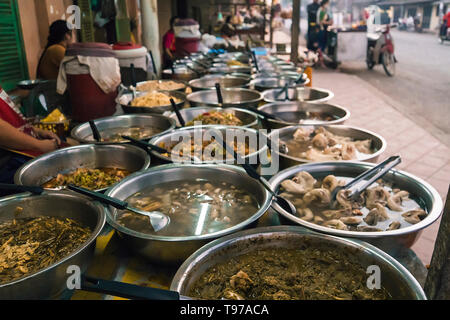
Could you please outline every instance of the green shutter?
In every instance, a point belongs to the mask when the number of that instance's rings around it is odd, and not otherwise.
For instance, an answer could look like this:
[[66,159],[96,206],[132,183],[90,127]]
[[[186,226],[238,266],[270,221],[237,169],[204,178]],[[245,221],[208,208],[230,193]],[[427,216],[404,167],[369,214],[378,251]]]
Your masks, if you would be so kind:
[[0,0],[0,83],[4,90],[8,91],[16,87],[17,82],[28,78],[28,73],[24,49],[17,4],[17,0]]
[[84,42],[95,42],[95,38],[94,23],[93,15],[91,7],[91,1],[89,0],[78,0],[77,4],[80,8],[81,14],[81,31],[80,29],[81,37],[81,41]]

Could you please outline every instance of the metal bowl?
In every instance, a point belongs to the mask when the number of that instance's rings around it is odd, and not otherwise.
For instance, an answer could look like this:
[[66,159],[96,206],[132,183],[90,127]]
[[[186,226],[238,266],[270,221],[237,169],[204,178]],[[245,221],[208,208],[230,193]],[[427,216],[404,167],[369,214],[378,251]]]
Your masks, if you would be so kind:
[[189,69],[185,67],[178,67],[174,69],[176,73],[173,73],[171,69],[166,69],[162,71],[162,75],[161,75],[163,79],[167,79],[178,80],[187,82],[193,79],[199,78],[199,74],[194,72]]
[[[437,220],[441,214],[443,208],[443,204],[439,193],[430,185],[421,179],[403,171],[396,170],[392,170],[382,178],[384,180],[393,183],[395,187],[407,191],[422,204],[428,213],[427,217],[419,223],[403,228],[391,231],[371,232],[363,232],[331,229],[326,227],[307,222],[286,212],[275,203],[273,207],[279,214],[295,224],[299,224],[305,227],[322,233],[344,237],[357,238],[370,243],[389,253],[394,255],[398,252],[399,248],[410,247],[416,242],[420,235],[421,230],[429,226]],[[331,174],[336,176],[345,177],[355,177],[365,171],[373,167],[374,164],[359,162],[327,162],[323,163],[306,164],[290,168],[283,171],[274,176],[270,181],[272,190],[278,190],[281,182],[292,177],[301,171],[307,171],[314,177],[321,178]]]
[[[323,126],[329,131],[334,134],[359,140],[372,139],[372,147],[376,152],[367,156],[363,156],[355,161],[377,162],[380,156],[385,150],[387,146],[386,140],[379,135],[370,131],[356,127],[339,125]],[[318,162],[320,161],[313,161],[289,155],[278,151],[275,149],[271,151],[279,158],[280,168],[284,169],[306,163]],[[279,140],[286,141],[292,139],[294,132],[299,128],[311,127],[315,129],[322,126],[320,125],[310,126],[302,126],[299,125],[295,126],[286,127],[272,131],[269,135],[269,138],[273,138],[278,137]]]
[[216,77],[203,77],[199,79],[191,80],[188,85],[195,91],[204,90],[211,90],[215,89],[215,84],[218,83],[221,85],[221,88],[243,88],[248,86],[249,80],[241,77],[227,76],[220,75]]
[[262,78],[258,78],[251,81],[250,84],[254,89],[261,92],[266,90],[279,88],[283,88],[287,84],[289,84],[289,88],[303,87],[307,85],[310,81],[306,74],[303,74],[302,77],[304,81],[303,83],[294,83],[298,79],[293,79],[290,77],[285,78],[285,77]]
[[[94,120],[94,122],[99,131],[100,136],[104,136],[104,133],[108,133],[111,129],[136,127],[149,128],[156,128],[162,131],[158,134],[163,134],[175,128],[176,124],[175,120],[158,114],[136,114],[134,115],[127,115],[108,117]],[[86,144],[92,143],[95,144],[112,144],[109,142],[97,142],[93,137],[92,131],[89,123],[84,123],[74,128],[71,133],[72,138],[73,138],[81,143]],[[146,139],[151,139],[154,135],[143,138]],[[128,143],[125,141],[121,143]]]
[[253,79],[266,78],[281,78],[298,79],[299,75],[301,74],[297,72],[285,71],[287,72],[282,72],[271,70],[273,71],[266,70],[261,71],[261,72],[253,74],[252,77]]
[[86,270],[88,265],[94,254],[96,244],[95,240],[100,233],[105,223],[105,208],[101,205],[89,199],[72,194],[60,192],[46,192],[39,196],[32,196],[29,194],[19,194],[0,199],[0,222],[6,221],[16,218],[15,209],[19,206],[24,209],[21,215],[23,218],[47,216],[66,218],[70,218],[79,222],[83,225],[89,227],[92,231],[91,235],[85,243],[72,253],[61,260],[45,268],[20,279],[4,284],[0,284],[0,300],[6,299],[10,300],[21,299],[46,299],[58,297],[63,291],[67,289],[67,279],[69,275],[67,272],[69,266],[79,266],[82,273]]
[[[269,119],[268,122],[269,129],[275,129],[293,125],[303,124],[306,125],[320,125],[342,124],[350,118],[350,113],[347,109],[337,105],[328,103],[317,103],[303,102],[297,101],[299,102],[281,102],[266,104],[260,107],[259,110],[260,110],[286,120],[285,121],[281,121]],[[308,112],[320,113],[328,115],[334,118],[332,121],[308,119]]]
[[213,233],[197,236],[173,237],[152,235],[133,231],[121,225],[116,222],[117,210],[109,207],[107,213],[107,220],[119,233],[132,250],[158,263],[167,264],[180,264],[191,254],[203,245],[212,240],[249,227],[254,223],[264,214],[271,204],[271,197],[261,184],[254,179],[249,177],[242,168],[236,166],[222,165],[186,165],[172,164],[153,168],[139,174],[128,177],[119,184],[108,191],[107,195],[123,200],[144,189],[164,183],[188,179],[203,179],[218,182],[227,182],[251,192],[256,198],[260,206],[259,210],[254,213],[249,213],[248,219],[230,228]]
[[393,299],[410,299],[425,300],[426,296],[420,285],[405,267],[388,255],[370,244],[353,239],[348,239],[315,233],[300,227],[277,226],[247,230],[224,237],[209,243],[198,250],[186,260],[178,270],[171,283],[170,290],[177,291],[182,295],[188,295],[190,289],[201,276],[210,268],[218,264],[240,256],[244,254],[260,250],[277,248],[298,249],[306,246],[329,247],[334,248],[353,261],[368,267],[374,265],[379,266],[382,276],[381,286],[390,293]]
[[181,81],[170,80],[166,79],[167,80],[155,80],[143,81],[136,84],[136,88],[138,91],[142,91],[145,92],[149,90],[141,90],[137,89],[138,87],[147,83],[148,82],[158,82],[158,84],[160,84],[171,81],[174,82],[175,82],[181,85],[179,89],[169,90],[161,90],[164,91],[178,91],[183,92],[186,90],[186,86],[187,87],[185,82]]
[[213,67],[209,69],[208,70],[209,73],[213,73],[226,74],[236,73],[251,74],[253,69],[249,66],[216,66],[218,67]]
[[[214,136],[214,131],[221,131],[223,140],[226,142],[228,137],[232,138],[235,133],[237,137],[242,134],[249,138],[250,143],[253,141],[258,144],[254,146],[257,151],[242,157],[251,164],[254,165],[258,165],[261,159],[266,159],[267,151],[267,145],[260,146],[259,134],[257,130],[250,128],[231,126],[206,125],[204,126],[196,126],[183,128],[172,131],[163,135],[157,136],[150,140],[151,144],[159,146],[163,142],[166,149],[170,146],[186,140],[204,138],[209,140]],[[163,162],[166,163],[177,162],[169,156],[166,156],[151,150],[151,154]],[[194,162],[193,158],[190,162],[197,164],[210,164],[217,163],[218,161],[208,160]],[[229,164],[236,164],[235,160],[231,158],[231,155],[227,155],[227,160],[221,160],[220,163],[225,162]],[[179,162],[183,162],[181,158]]]
[[[46,154],[28,162],[21,167],[16,173],[14,179],[15,184],[22,185],[40,186],[45,183],[54,178],[60,173],[65,174],[74,171],[79,168],[119,168],[134,172],[147,169],[150,164],[150,157],[145,151],[137,147],[129,145],[95,145],[91,144],[71,147],[59,150]],[[97,191],[103,191],[108,188],[96,190]]]
[[19,81],[17,84],[17,85],[20,89],[27,90],[31,90],[35,88],[37,86],[45,83],[49,81],[47,80],[41,79],[38,79],[34,80],[27,80]]
[[[328,101],[334,97],[334,95],[331,91],[324,89],[305,87],[300,87],[296,88],[292,88],[288,89],[288,95],[289,101],[302,101],[318,103],[322,103]],[[269,103],[282,102],[286,102],[285,98],[284,93],[277,98],[276,96],[280,91],[280,89],[271,89],[263,92],[263,98],[265,102]]]
[[[196,108],[191,108],[180,110],[181,115],[186,122],[187,123],[191,121],[197,117],[207,112],[222,112],[231,113],[241,120],[244,125],[241,127],[256,128],[258,125],[258,116],[254,113],[248,110],[236,108],[230,108],[222,109],[224,108],[202,107],[194,107]],[[169,116],[179,125],[177,117],[175,113],[173,113]]]
[[[246,106],[257,107],[261,101],[262,97],[260,93],[254,90],[238,88],[229,88],[222,90],[222,94],[224,102],[222,107],[241,107],[245,108]],[[187,96],[187,100],[190,102],[191,106],[206,106],[219,107],[218,99],[216,90],[205,90],[192,93]]]
[[[169,105],[171,104],[151,107],[136,107],[129,105],[133,99],[133,95],[129,92],[118,97],[117,102],[121,105],[124,112],[133,114],[140,113],[153,113],[162,114],[167,111],[171,111],[173,106]],[[180,101],[175,104],[180,108],[185,104],[186,100],[186,96],[184,93],[177,91],[159,91],[180,100]],[[138,92],[136,96],[139,97],[147,94],[147,92]]]

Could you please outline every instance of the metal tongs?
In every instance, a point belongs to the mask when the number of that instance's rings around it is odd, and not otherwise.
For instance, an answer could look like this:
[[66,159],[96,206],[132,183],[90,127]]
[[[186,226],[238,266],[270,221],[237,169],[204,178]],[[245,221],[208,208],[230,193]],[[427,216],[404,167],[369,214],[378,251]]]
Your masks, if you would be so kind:
[[[279,91],[275,93],[275,100],[280,101],[286,101],[290,100],[289,97],[289,82],[287,82],[283,88]],[[280,100],[277,98],[283,94],[284,93],[285,93],[285,97],[284,100]]]
[[[350,200],[357,200],[361,193],[380,178],[390,171],[390,170],[401,162],[400,156],[392,156],[387,159],[381,163],[371,169],[364,172],[348,183],[344,186],[339,186],[335,188],[331,194],[331,207],[333,207],[335,203],[337,194],[342,190],[350,190],[350,194],[346,197]],[[362,181],[366,180],[362,186],[352,189],[352,188]],[[372,177],[369,179],[367,178]]]

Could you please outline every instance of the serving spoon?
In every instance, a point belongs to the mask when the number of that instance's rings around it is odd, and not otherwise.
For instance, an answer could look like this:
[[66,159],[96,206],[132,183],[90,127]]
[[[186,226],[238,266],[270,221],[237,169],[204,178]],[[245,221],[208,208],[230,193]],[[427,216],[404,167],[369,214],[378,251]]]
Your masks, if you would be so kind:
[[221,87],[220,83],[216,83],[215,85],[216,91],[218,102],[219,107],[223,108],[223,99]]
[[[376,166],[364,172],[352,180],[344,186],[337,186],[331,194],[331,198],[330,207],[334,207],[336,200],[337,194],[342,190],[349,190],[351,191],[347,198],[352,200],[356,200],[364,190],[365,190],[371,185],[386,174],[393,168],[398,165],[401,161],[401,156],[392,156],[387,159]],[[350,190],[354,186],[360,182],[371,176],[373,176],[368,180],[360,187],[355,190]]]
[[186,125],[186,123],[180,112],[178,107],[173,98],[170,98],[170,101],[172,108],[176,115],[178,119],[178,120],[182,127],[185,127]]
[[101,142],[101,136],[99,131],[94,121],[92,120],[88,122],[90,123],[89,124],[93,134],[93,138],[98,142]]
[[271,188],[268,184],[254,168],[250,164],[246,163],[244,159],[232,148],[221,138],[220,133],[215,136],[215,141],[222,145],[224,149],[234,157],[238,164],[242,165],[248,175],[253,178],[259,181],[268,192],[269,192],[279,205],[280,207],[292,215],[298,215],[295,206],[288,200],[281,196],[276,194]]
[[166,215],[158,211],[149,212],[130,206],[127,202],[111,197],[105,195],[101,193],[96,192],[80,187],[72,185],[68,185],[68,189],[73,191],[84,195],[94,199],[105,204],[110,205],[115,208],[122,210],[127,210],[135,213],[141,215],[147,216],[155,232],[157,232],[168,226],[170,223],[170,218]]

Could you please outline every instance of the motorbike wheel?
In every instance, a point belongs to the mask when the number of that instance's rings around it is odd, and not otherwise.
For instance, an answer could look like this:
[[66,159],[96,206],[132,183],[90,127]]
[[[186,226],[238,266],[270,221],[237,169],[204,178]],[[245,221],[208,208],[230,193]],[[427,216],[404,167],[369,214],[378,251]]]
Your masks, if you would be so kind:
[[382,64],[385,71],[387,75],[391,77],[394,76],[395,72],[395,62],[394,55],[390,53],[387,50],[383,52],[382,57]]

